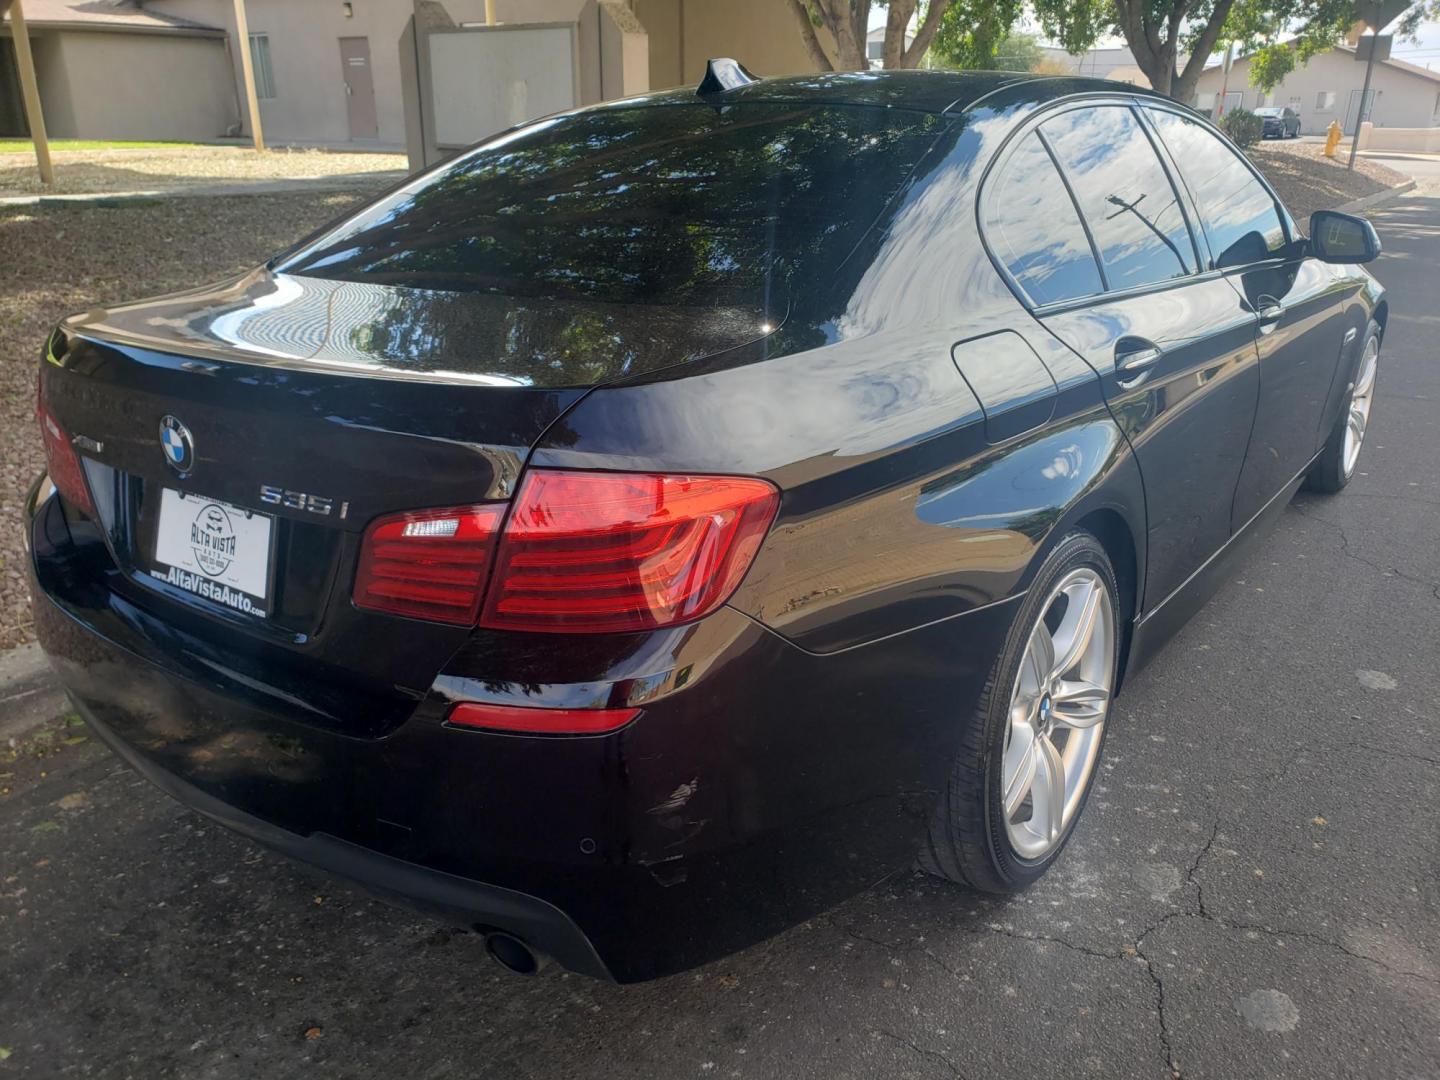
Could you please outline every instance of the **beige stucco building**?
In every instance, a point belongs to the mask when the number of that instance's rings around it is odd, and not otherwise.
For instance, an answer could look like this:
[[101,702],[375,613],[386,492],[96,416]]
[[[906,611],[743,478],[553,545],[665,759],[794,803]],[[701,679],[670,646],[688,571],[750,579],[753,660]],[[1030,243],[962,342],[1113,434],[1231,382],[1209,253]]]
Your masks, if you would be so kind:
[[[1249,60],[1237,58],[1226,81],[1218,65],[1206,70],[1199,79],[1194,106],[1205,112],[1213,111],[1223,83],[1226,91],[1226,107],[1289,106],[1301,115],[1302,133],[1322,134],[1332,121],[1339,121],[1347,133],[1353,130],[1365,74],[1365,63],[1357,61],[1352,46],[1341,46],[1316,56],[1290,73],[1275,89],[1267,93],[1250,86]],[[1370,118],[1377,128],[1428,128],[1440,125],[1440,74],[1393,58],[1374,64]]]
[[[25,0],[47,126],[52,137],[203,140],[247,133],[232,0]],[[245,0],[264,134],[271,144],[347,144],[399,147],[406,143],[406,116],[402,91],[401,39],[417,6],[414,0]],[[607,29],[619,7],[643,32],[626,36],[631,49],[642,49],[643,83],[653,90],[700,81],[707,57],[732,55],[760,74],[775,75],[813,70],[787,4],[769,0],[494,0],[495,17],[502,23],[572,23],[576,30],[576,103],[585,104],[616,96],[618,83],[605,76]],[[0,24],[0,134],[24,134],[7,21]],[[485,0],[442,0],[445,13],[458,25],[484,23]]]
[[[230,71],[229,47],[224,30],[134,5],[102,2],[66,3],[59,0],[25,0],[40,95],[50,136],[57,138],[210,139],[221,135],[237,121],[237,99]],[[0,25],[0,135],[26,134],[8,17]]]

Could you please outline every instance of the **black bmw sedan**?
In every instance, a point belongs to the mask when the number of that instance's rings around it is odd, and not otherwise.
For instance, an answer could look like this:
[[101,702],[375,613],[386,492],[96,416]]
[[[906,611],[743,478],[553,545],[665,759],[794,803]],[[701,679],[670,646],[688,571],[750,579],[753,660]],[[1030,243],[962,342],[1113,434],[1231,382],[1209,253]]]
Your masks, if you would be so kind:
[[81,713],[121,758],[185,804],[260,842],[483,934],[502,964],[529,972],[547,955],[574,971],[627,982],[681,969],[763,938],[914,862],[976,890],[1020,891],[1060,858],[1093,785],[1115,694],[1207,596],[1238,550],[1302,486],[1337,492],[1354,473],[1371,409],[1388,302],[1362,264],[1380,247],[1364,220],[1322,211],[1302,231],[1250,163],[1202,118],[1162,97],[1110,82],[1007,74],[857,73],[770,80],[717,62],[703,87],[606,104],[518,127],[413,180],[236,280],[68,318],[46,344],[36,403],[49,466],[27,503],[36,630]]

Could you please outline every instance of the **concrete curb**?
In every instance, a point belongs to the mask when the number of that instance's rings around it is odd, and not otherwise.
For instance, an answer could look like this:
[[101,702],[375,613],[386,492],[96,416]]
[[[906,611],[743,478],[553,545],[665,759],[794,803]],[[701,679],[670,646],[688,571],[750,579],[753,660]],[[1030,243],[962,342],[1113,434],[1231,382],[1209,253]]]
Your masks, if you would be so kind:
[[1338,211],[1348,213],[1353,213],[1380,205],[1417,187],[1417,182],[1412,178],[1392,188],[1371,194],[1333,208]]
[[0,653],[0,746],[60,716],[69,709],[68,702],[55,677],[54,672],[38,644],[28,644]]
[[128,203],[142,203],[180,197],[218,197],[306,193],[338,193],[379,189],[403,179],[408,173],[399,170],[342,177],[326,177],[313,180],[293,179],[196,185],[163,189],[129,191],[123,192],[9,196],[0,197],[0,207],[50,206],[119,206]]

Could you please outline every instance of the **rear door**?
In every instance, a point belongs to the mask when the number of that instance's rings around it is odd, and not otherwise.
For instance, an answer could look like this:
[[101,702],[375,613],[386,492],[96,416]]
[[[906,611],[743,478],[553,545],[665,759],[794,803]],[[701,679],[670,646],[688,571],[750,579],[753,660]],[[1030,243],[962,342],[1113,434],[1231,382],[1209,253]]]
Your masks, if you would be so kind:
[[1337,375],[1344,334],[1344,302],[1358,288],[1355,280],[1304,254],[1304,247],[1291,220],[1259,176],[1230,146],[1195,120],[1169,109],[1147,106],[1145,110],[1195,203],[1211,268],[1225,276],[1246,309],[1256,314],[1260,368],[1258,405],[1254,428],[1233,507],[1232,528],[1239,529],[1308,466],[1324,440],[1322,426]]
[[[1062,223],[1080,216],[1087,253],[1068,243],[1066,278],[1076,287],[1049,296],[1024,280],[1035,268],[990,220],[986,238],[1034,303],[1038,319],[1098,371],[1112,410],[1137,455],[1145,482],[1148,520],[1147,607],[1167,597],[1230,537],[1229,511],[1255,411],[1256,386],[1255,319],[1221,275],[1200,275],[1200,256],[1189,226],[1190,209],[1176,190],[1138,113],[1124,102],[1076,107],[1051,115],[1013,147],[987,191],[987,215],[1004,214],[1003,206],[1034,185],[1069,193],[1072,206],[1059,202],[1025,226],[1053,243]],[[1024,227],[1011,225],[1012,241]]]

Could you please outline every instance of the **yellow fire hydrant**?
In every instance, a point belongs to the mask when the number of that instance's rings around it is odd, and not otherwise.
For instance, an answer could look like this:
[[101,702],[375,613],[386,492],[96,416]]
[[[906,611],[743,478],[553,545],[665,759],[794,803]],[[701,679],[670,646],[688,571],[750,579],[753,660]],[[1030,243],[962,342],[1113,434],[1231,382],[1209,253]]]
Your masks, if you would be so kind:
[[1325,156],[1333,159],[1336,155],[1337,149],[1342,136],[1342,129],[1337,120],[1332,120],[1327,129],[1327,136],[1324,151]]

